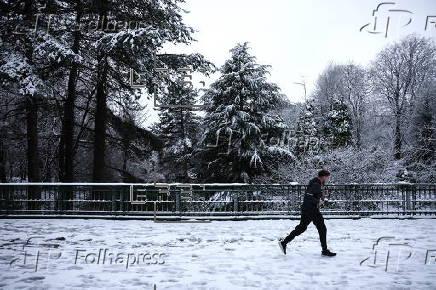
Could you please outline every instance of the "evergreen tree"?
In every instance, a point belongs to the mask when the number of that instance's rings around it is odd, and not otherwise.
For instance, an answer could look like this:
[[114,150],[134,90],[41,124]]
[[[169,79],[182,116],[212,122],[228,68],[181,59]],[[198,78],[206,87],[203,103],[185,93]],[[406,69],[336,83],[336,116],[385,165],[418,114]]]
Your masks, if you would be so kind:
[[332,105],[328,115],[327,125],[326,129],[327,139],[330,140],[330,144],[332,148],[337,148],[347,146],[352,144],[352,121],[347,107],[345,103],[341,100],[335,100]]
[[61,32],[49,28],[50,18],[46,15],[59,15],[58,9],[65,3],[50,1],[45,5],[38,1],[25,0],[21,1],[8,1],[2,2],[2,14],[0,20],[2,28],[2,49],[0,57],[0,77],[3,81],[4,88],[20,98],[17,110],[23,110],[26,122],[27,156],[27,181],[41,181],[40,140],[38,135],[41,106],[46,105],[54,96],[53,92],[58,88],[63,76],[61,69],[67,66],[80,61],[80,57],[70,49],[61,36]]
[[300,115],[297,125],[297,128],[295,136],[295,146],[294,150],[297,157],[302,158],[308,156],[312,156],[318,154],[320,150],[320,146],[321,140],[319,131],[314,117],[314,113],[315,109],[312,100],[308,100],[304,105],[304,109]]
[[202,138],[202,146],[197,155],[200,160],[198,177],[205,181],[230,182],[250,182],[251,178],[265,170],[265,160],[277,154],[293,155],[285,150],[279,150],[273,146],[269,146],[264,140],[274,136],[279,136],[286,127],[282,119],[270,111],[284,103],[284,98],[279,92],[278,86],[267,81],[269,66],[257,64],[255,57],[248,53],[248,43],[238,45],[230,50],[231,58],[227,60],[221,69],[221,76],[210,88],[203,97],[204,103],[208,105],[204,122],[206,128]]
[[164,147],[160,154],[160,164],[168,182],[189,182],[188,170],[191,166],[190,164],[193,148],[195,148],[198,139],[199,125],[199,118],[189,106],[196,103],[197,92],[192,88],[188,86],[181,80],[177,79],[169,84],[167,91],[163,94],[159,96],[159,103],[166,105],[159,108],[159,122],[154,126],[153,131],[161,138],[164,143]]
[[[193,40],[192,35],[193,29],[183,23],[182,9],[177,5],[184,1],[176,0],[155,0],[151,1],[143,0],[129,0],[118,2],[107,0],[95,0],[88,4],[91,15],[85,20],[97,22],[99,29],[95,30],[88,30],[84,38],[88,41],[83,44],[89,46],[89,59],[92,64],[89,74],[91,78],[92,96],[95,101],[93,105],[94,120],[93,153],[93,182],[106,182],[110,176],[108,169],[113,167],[106,162],[105,156],[110,128],[108,111],[114,103],[114,98],[131,98],[135,91],[129,84],[128,73],[131,68],[142,75],[142,82],[147,87],[143,94],[152,93],[156,85],[160,86],[167,81],[166,77],[158,74],[154,68],[165,66],[174,71],[182,67],[190,66],[195,70],[202,69],[208,71],[211,63],[206,62],[200,54],[184,55],[159,54],[159,50],[168,42],[188,44]],[[122,25],[126,23],[130,25]],[[139,97],[138,93],[135,97]]]

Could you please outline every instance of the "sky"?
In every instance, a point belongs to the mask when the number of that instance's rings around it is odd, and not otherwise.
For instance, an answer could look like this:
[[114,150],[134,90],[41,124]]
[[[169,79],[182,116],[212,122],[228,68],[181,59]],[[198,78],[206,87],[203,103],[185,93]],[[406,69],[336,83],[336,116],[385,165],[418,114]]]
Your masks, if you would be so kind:
[[[320,73],[331,63],[339,64],[352,62],[366,66],[375,58],[376,54],[389,44],[396,41],[409,34],[414,33],[436,39],[436,0],[407,0],[386,2],[370,0],[296,0],[186,0],[182,7],[190,12],[183,15],[185,23],[197,30],[193,36],[197,41],[188,46],[167,46],[163,51],[169,53],[200,53],[219,67],[230,57],[229,50],[238,43],[249,42],[251,53],[257,57],[258,63],[272,66],[270,80],[276,83],[291,102],[304,102],[304,87],[300,83],[305,82],[308,96],[314,90],[316,81]],[[374,28],[375,18],[372,13],[380,3],[387,3],[381,5],[376,13],[377,21]],[[219,74],[206,81],[206,85],[213,81]]]

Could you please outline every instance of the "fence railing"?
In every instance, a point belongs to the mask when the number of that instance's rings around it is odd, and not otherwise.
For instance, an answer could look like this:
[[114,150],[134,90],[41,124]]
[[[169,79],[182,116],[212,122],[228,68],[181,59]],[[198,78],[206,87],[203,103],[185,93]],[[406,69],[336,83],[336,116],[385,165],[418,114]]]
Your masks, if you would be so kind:
[[[5,215],[25,214],[106,215],[131,215],[148,216],[152,215],[167,216],[211,216],[242,215],[246,216],[263,215],[298,215],[306,186],[298,184],[163,184],[156,183],[150,184],[96,183],[7,183],[0,185],[0,214]],[[320,210],[325,214],[338,215],[356,215],[360,216],[377,215],[436,215],[436,184],[417,184],[400,183],[396,184],[356,184],[328,185],[327,188],[331,194],[329,201]]]

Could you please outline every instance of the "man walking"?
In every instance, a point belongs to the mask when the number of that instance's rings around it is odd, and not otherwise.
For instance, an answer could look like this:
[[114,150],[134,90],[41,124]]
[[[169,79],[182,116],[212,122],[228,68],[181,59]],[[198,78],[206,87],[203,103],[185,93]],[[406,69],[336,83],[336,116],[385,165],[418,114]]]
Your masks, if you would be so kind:
[[324,197],[329,193],[321,188],[326,183],[327,183],[330,177],[330,172],[326,170],[322,170],[318,172],[318,177],[313,178],[309,183],[307,187],[301,211],[301,216],[300,223],[295,228],[284,240],[280,239],[279,241],[279,245],[284,254],[286,254],[286,245],[297,236],[301,234],[306,230],[308,226],[312,221],[318,230],[322,251],[322,255],[327,256],[335,256],[337,253],[330,252],[327,247],[326,236],[327,231],[322,214],[320,212],[319,207],[324,204]]

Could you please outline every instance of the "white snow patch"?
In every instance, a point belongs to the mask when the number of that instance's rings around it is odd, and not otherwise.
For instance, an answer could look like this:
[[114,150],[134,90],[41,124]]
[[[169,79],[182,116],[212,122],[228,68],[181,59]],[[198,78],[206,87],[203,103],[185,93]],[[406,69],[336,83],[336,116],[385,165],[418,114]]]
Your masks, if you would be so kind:
[[[150,221],[83,220],[7,219],[0,222],[0,289],[153,289],[153,284],[159,289],[402,289],[436,289],[436,261],[425,264],[426,250],[435,249],[436,220],[379,220],[371,219],[349,220],[326,220],[329,248],[339,254],[333,258],[322,258],[316,228],[310,224],[307,231],[290,243],[286,257],[281,253],[277,244],[277,238],[286,234],[297,225],[298,220],[215,221],[208,223],[154,223]],[[384,236],[394,236],[398,242],[408,242],[414,255],[407,260],[401,255],[399,266],[396,271],[396,252],[391,250],[392,263],[385,272],[385,264],[359,263],[368,257],[373,257],[373,246],[376,240]],[[83,254],[98,253],[99,249],[107,249],[113,253],[152,253],[164,254],[164,258],[154,259],[165,264],[134,264],[126,268],[126,261],[119,264],[85,264]],[[24,248],[30,256],[26,257],[28,264],[23,266],[20,259],[10,265],[11,260],[23,257],[23,246],[30,237],[33,237]],[[39,248],[40,252],[39,269],[35,272],[35,255]],[[84,250],[77,263],[73,263],[78,249]],[[378,247],[379,260],[383,261],[382,250]],[[48,250],[54,258],[47,261]],[[62,257],[56,258],[60,252]]]

